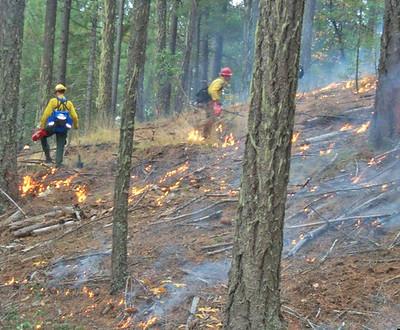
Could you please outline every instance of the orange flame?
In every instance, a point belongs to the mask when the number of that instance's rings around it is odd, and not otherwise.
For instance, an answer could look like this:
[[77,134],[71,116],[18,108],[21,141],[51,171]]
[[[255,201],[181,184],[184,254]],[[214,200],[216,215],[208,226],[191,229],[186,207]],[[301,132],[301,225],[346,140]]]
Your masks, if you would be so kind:
[[353,127],[351,124],[347,123],[345,125],[340,128],[340,130],[341,132],[349,130],[351,130]]
[[359,134],[363,133],[367,131],[370,125],[370,121],[368,121],[356,130],[356,133]]
[[188,142],[193,143],[200,143],[204,141],[205,139],[202,135],[198,130],[193,130],[189,132],[188,137]]
[[78,202],[79,203],[83,203],[87,198],[87,187],[83,185],[78,185],[75,189],[75,194],[77,198]]
[[300,132],[295,132],[294,134],[293,132],[292,141],[291,139],[292,144],[296,143],[300,135]]
[[30,176],[24,176],[22,185],[20,186],[21,196],[26,196],[26,195],[34,190],[37,184],[34,179]]
[[139,323],[138,325],[140,329],[145,330],[149,329],[149,328],[155,324],[156,324],[157,320],[157,317],[153,317],[148,320],[144,322],[144,321]]
[[225,148],[229,146],[233,146],[235,145],[235,141],[234,137],[232,133],[228,134],[230,135],[225,136],[224,141],[224,143],[222,145],[223,148]]

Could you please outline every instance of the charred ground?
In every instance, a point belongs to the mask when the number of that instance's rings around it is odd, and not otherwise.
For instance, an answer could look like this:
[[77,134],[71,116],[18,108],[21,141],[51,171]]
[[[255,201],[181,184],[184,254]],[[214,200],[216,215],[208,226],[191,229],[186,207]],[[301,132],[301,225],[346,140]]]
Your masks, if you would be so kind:
[[[18,238],[9,217],[16,212],[10,209],[1,219],[0,258],[0,324],[5,330],[19,327],[42,329],[104,329],[121,328],[144,329],[177,329],[181,328],[218,329],[221,325],[232,241],[236,201],[240,184],[241,160],[244,146],[246,107],[236,106],[229,109],[244,116],[227,115],[217,138],[210,144],[200,141],[195,131],[200,114],[187,115],[186,126],[170,122],[142,126],[137,132],[138,143],[133,158],[129,227],[129,262],[130,276],[125,292],[118,296],[109,295],[112,195],[116,165],[116,143],[84,144],[82,155],[86,166],[81,170],[73,170],[71,166],[56,172],[35,164],[35,157],[29,149],[20,155],[21,173],[32,178],[20,205],[29,217],[48,213],[50,207],[70,208],[38,220],[46,229],[49,221],[56,221],[54,230],[47,232],[28,231]],[[306,94],[299,94],[287,209],[284,256],[282,266],[283,313],[291,329],[315,328],[332,329],[342,326],[346,329],[394,329],[400,325],[400,246],[400,225],[398,212],[400,172],[397,167],[400,148],[373,154],[367,144],[367,129],[374,97],[374,79],[364,79],[360,94],[354,94],[351,83],[345,82]],[[158,143],[158,135],[167,136],[175,143]],[[75,162],[76,147],[70,147],[70,163]],[[192,143],[181,140],[191,132]],[[193,316],[190,312],[191,306],[196,307]]]

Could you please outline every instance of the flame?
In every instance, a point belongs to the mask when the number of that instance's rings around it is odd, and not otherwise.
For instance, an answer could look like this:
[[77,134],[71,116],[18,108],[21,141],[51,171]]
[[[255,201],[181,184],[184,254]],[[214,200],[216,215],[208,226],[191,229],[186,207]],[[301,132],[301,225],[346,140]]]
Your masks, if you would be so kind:
[[125,329],[129,328],[133,320],[133,319],[130,315],[125,321],[121,321],[121,323],[117,326],[121,329]]
[[89,298],[93,298],[95,295],[95,293],[91,290],[85,286],[84,288],[83,286],[82,292],[88,296]]
[[87,198],[87,187],[83,185],[78,185],[75,189],[75,194],[77,198],[78,202],[79,203],[83,203]]
[[34,179],[30,176],[24,176],[22,185],[20,186],[21,196],[23,197],[34,190],[37,184]]
[[202,136],[202,135],[198,130],[193,130],[189,132],[188,137],[188,142],[193,143],[200,143],[206,139]]
[[292,144],[296,143],[300,135],[300,132],[295,132],[294,134],[293,132],[292,141],[291,139]]
[[219,124],[216,128],[216,132],[218,133],[222,133],[223,132],[223,128],[222,124]]
[[228,134],[230,135],[225,136],[224,141],[224,143],[222,145],[223,148],[225,148],[229,146],[233,146],[235,145],[235,141],[234,137],[232,133]]
[[139,328],[143,330],[147,330],[148,329],[155,324],[156,324],[157,320],[157,317],[153,316],[155,317],[153,317],[146,321],[140,322],[138,325]]
[[14,277],[13,276],[10,280],[5,283],[5,286],[10,286],[16,284],[18,284],[18,281],[14,279],[16,278]]
[[351,130],[353,127],[351,124],[347,123],[345,125],[340,128],[340,130],[341,132]]
[[363,133],[367,131],[370,125],[370,121],[367,122],[359,127],[360,128],[356,129],[356,133],[359,134]]
[[304,144],[298,148],[302,151],[306,151],[310,149],[310,145],[308,144]]

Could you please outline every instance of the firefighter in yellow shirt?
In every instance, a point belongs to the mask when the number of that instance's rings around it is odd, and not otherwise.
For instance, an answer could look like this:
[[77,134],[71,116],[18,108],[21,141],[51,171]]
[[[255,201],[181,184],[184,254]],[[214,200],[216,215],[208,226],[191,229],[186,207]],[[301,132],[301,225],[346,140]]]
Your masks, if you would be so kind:
[[55,134],[56,136],[56,166],[59,167],[62,165],[64,149],[66,143],[68,130],[72,128],[78,129],[78,116],[73,103],[65,98],[66,87],[59,83],[55,88],[55,97],[49,100],[40,120],[40,128],[46,130],[47,135],[41,139],[42,148],[44,152],[47,163],[51,163],[52,159],[50,155],[50,149],[47,138]]
[[222,113],[222,106],[221,102],[222,92],[224,88],[228,83],[232,76],[232,70],[228,67],[226,67],[221,69],[219,77],[212,81],[208,88],[208,93],[211,99],[209,103],[206,111],[207,115],[207,120],[204,126],[203,131],[203,136],[206,138],[210,137],[211,132],[214,125],[218,118]]

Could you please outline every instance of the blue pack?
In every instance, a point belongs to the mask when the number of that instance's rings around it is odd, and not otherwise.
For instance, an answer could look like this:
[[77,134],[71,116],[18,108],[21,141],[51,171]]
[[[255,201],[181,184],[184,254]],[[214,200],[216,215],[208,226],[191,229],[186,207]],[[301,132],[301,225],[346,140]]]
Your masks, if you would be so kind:
[[58,102],[57,108],[54,109],[52,113],[47,120],[46,130],[50,133],[67,133],[69,129],[72,129],[73,121],[68,110],[67,105],[66,107],[67,99],[65,98],[57,98]]

